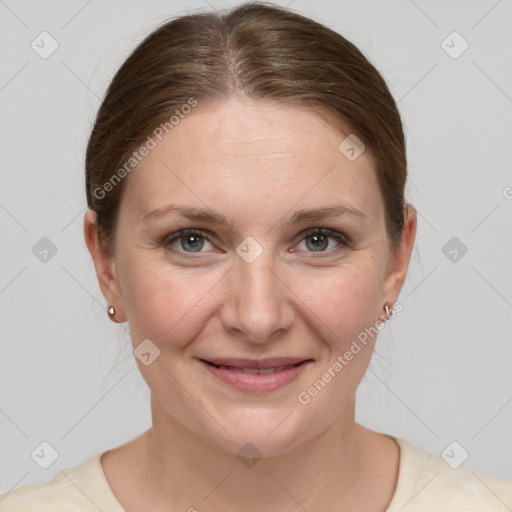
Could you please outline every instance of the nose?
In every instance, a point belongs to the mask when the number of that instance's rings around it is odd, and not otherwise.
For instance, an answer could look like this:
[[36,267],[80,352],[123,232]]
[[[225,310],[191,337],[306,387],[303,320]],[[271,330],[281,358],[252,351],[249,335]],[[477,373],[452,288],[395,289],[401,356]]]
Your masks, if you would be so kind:
[[293,293],[283,275],[282,267],[274,262],[271,251],[264,251],[256,260],[249,263],[239,256],[235,258],[233,269],[228,273],[224,284],[226,298],[222,308],[221,318],[224,328],[230,333],[251,343],[260,344],[267,343],[276,337],[278,332],[282,334],[291,328],[294,320]]

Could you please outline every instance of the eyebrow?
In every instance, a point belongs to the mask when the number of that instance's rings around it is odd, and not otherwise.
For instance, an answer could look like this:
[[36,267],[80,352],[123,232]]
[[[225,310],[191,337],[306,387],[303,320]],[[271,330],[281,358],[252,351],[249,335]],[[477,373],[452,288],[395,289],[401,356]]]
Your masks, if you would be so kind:
[[[233,229],[233,223],[224,216],[207,209],[192,207],[184,207],[170,204],[160,207],[143,216],[142,222],[146,222],[151,219],[163,217],[171,213],[177,213],[183,217],[194,221],[201,222],[213,225],[219,225],[231,230]],[[350,215],[367,222],[368,218],[362,211],[352,207],[346,206],[333,206],[314,209],[303,209],[294,213],[290,220],[290,224],[299,224],[311,221],[318,221],[329,218],[345,215]]]

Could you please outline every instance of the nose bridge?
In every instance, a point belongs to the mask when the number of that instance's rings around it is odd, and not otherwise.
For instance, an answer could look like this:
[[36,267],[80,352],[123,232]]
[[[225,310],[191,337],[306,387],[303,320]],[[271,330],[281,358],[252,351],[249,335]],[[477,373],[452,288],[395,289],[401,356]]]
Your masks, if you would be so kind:
[[[290,325],[293,317],[289,301],[289,295],[286,287],[278,277],[279,270],[273,259],[272,251],[268,249],[262,251],[252,262],[250,258],[244,258],[244,253],[234,261],[234,268],[230,273],[229,288],[223,310],[223,318],[226,329],[235,330],[244,335],[249,341],[263,343],[278,330],[287,329]],[[249,249],[249,253],[254,250],[254,245]],[[238,250],[243,249],[243,243]]]

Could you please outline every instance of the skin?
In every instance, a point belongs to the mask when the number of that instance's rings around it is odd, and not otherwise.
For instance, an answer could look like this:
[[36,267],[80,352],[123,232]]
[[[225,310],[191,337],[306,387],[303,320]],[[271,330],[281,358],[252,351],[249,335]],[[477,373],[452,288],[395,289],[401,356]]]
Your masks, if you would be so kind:
[[[298,401],[298,394],[312,386],[361,333],[382,317],[384,304],[394,304],[403,285],[416,232],[416,213],[409,206],[400,247],[392,249],[385,229],[384,208],[372,157],[368,150],[351,162],[337,148],[346,135],[338,132],[317,113],[305,107],[268,105],[234,98],[222,104],[200,104],[151,151],[128,178],[119,211],[114,255],[105,251],[98,241],[94,211],[85,214],[84,233],[106,303],[116,307],[116,321],[129,323],[134,348],[148,338],[160,349],[160,355],[148,366],[136,361],[151,391],[152,428],[135,439],[102,455],[101,463],[112,490],[126,511],[159,510],[283,510],[385,510],[395,491],[400,451],[394,440],[358,425],[354,420],[355,392],[369,364],[376,338],[372,339],[306,406]],[[214,378],[196,358],[233,357],[260,359],[276,356],[297,356],[314,359],[296,380],[273,392],[244,393]],[[143,222],[144,215],[167,204],[205,208],[226,216],[233,228],[184,219],[172,213]],[[348,213],[336,217],[293,225],[288,221],[296,210],[340,205],[361,211],[364,217]],[[187,235],[165,247],[161,240],[170,233],[189,228],[206,231],[199,253],[192,251]],[[350,243],[344,246],[331,237],[316,251],[312,235],[303,235],[310,228],[328,228],[346,234]],[[248,264],[235,250],[250,235],[264,251],[254,262]],[[236,455],[248,441],[257,447],[263,456],[253,467],[246,467]]]

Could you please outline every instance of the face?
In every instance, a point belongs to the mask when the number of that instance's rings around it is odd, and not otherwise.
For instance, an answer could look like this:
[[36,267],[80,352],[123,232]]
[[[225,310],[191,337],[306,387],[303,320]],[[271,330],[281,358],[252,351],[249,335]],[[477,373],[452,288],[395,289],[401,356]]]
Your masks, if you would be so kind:
[[336,131],[316,113],[305,108],[232,101],[220,105],[198,105],[145,158],[129,177],[120,207],[114,256],[93,250],[99,278],[108,304],[116,306],[118,320],[128,319],[134,348],[144,341],[147,365],[136,359],[161,414],[207,440],[235,454],[249,441],[266,455],[285,453],[333,425],[350,412],[356,389],[367,368],[376,338],[362,335],[367,328],[375,328],[385,302],[395,303],[404,279],[414,233],[411,227],[399,249],[392,252],[386,232],[383,204],[371,155],[367,150],[352,162],[337,148],[346,135]]

